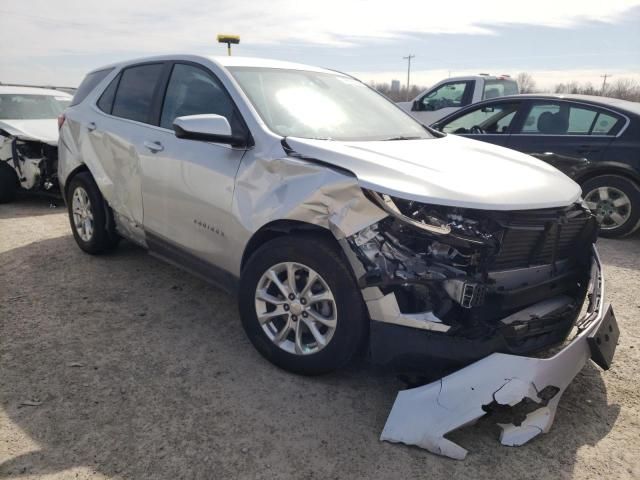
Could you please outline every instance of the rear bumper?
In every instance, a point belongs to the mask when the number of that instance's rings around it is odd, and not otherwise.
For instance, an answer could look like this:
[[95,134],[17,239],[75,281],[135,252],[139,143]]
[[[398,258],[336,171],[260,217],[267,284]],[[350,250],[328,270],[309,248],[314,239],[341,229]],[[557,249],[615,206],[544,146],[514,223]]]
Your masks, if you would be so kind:
[[[514,446],[523,444],[539,434],[549,430],[553,421],[558,403],[564,390],[592,356],[599,330],[606,318],[615,325],[612,311],[604,303],[604,284],[600,260],[594,247],[593,264],[594,273],[589,290],[592,299],[590,308],[576,324],[577,332],[574,338],[550,358],[536,358],[500,353],[493,353],[439,380],[423,386],[399,392],[381,436],[381,440],[416,445],[436,453],[458,459],[463,459],[467,453],[465,449],[445,438],[446,433],[473,422],[486,414],[486,407],[492,404],[515,406],[527,398],[539,404],[539,408],[527,414],[525,420],[517,426],[513,424],[499,424],[502,429],[501,443]],[[547,387],[553,387],[556,392],[551,398],[540,393]],[[607,348],[614,349],[618,330],[609,340],[614,344]],[[609,362],[613,353],[610,349]]]

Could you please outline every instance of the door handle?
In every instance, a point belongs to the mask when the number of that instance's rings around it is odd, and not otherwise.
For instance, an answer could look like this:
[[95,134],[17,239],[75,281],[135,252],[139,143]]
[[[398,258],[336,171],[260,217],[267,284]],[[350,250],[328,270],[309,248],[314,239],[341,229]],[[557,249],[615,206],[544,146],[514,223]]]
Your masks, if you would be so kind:
[[144,146],[152,152],[154,153],[162,151],[164,148],[162,144],[158,141],[150,142],[152,141],[144,141]]
[[87,126],[87,128],[89,132],[93,132],[97,128],[95,123],[94,122],[90,122]]

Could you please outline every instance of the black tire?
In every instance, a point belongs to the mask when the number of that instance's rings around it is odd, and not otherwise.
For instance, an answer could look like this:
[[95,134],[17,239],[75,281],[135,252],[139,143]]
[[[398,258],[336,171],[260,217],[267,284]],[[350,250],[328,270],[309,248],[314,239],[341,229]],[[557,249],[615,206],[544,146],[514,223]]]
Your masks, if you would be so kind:
[[17,191],[19,187],[19,182],[18,177],[14,169],[6,162],[0,160],[0,203],[7,203],[12,201],[15,199]]
[[[318,375],[332,371],[344,366],[360,351],[366,337],[368,322],[363,299],[345,259],[330,240],[308,235],[289,235],[274,239],[261,247],[250,257],[242,273],[240,281],[239,306],[243,326],[250,340],[257,350],[269,361],[281,368],[294,373],[306,375]],[[334,296],[337,313],[337,321],[333,335],[325,347],[314,353],[302,355],[287,352],[275,344],[267,335],[259,323],[256,311],[255,293],[259,282],[264,273],[273,266],[285,262],[299,262],[312,269],[319,274],[326,283]]]
[[[115,229],[112,211],[105,201],[97,185],[89,172],[81,172],[74,176],[70,181],[68,188],[67,204],[71,229],[76,242],[81,249],[90,254],[99,254],[113,250],[117,245],[120,239]],[[86,192],[90,202],[90,210],[93,217],[93,232],[88,240],[82,239],[76,228],[73,216],[73,198],[74,194],[78,188],[82,188]]]
[[631,204],[629,218],[623,223],[620,226],[608,229],[600,228],[599,236],[610,238],[616,238],[629,235],[635,231],[640,225],[640,189],[637,183],[625,177],[617,175],[601,175],[585,181],[582,185],[583,196],[586,200],[590,192],[600,187],[612,187],[623,192],[629,199]]

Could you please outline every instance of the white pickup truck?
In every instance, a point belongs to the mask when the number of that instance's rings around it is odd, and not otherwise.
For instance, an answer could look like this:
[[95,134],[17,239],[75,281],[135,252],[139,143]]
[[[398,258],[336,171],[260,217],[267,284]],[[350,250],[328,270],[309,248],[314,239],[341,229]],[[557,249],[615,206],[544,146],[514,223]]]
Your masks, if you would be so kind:
[[519,90],[517,82],[506,75],[496,76],[491,76],[487,74],[480,74],[471,76],[453,77],[443,80],[418,95],[412,102],[398,102],[399,106],[408,112],[423,124],[428,125],[467,105],[487,99],[508,95],[518,94]]

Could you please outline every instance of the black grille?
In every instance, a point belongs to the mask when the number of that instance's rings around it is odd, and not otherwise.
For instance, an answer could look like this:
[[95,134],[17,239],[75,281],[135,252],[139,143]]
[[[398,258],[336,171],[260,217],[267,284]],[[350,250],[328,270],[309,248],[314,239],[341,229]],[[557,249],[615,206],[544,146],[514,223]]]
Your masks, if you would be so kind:
[[592,242],[595,229],[595,220],[591,214],[582,210],[574,209],[567,210],[544,210],[528,212],[512,212],[505,222],[505,230],[499,252],[492,265],[492,270],[501,270],[551,264],[555,260],[557,261],[568,258],[583,251],[586,244]]

